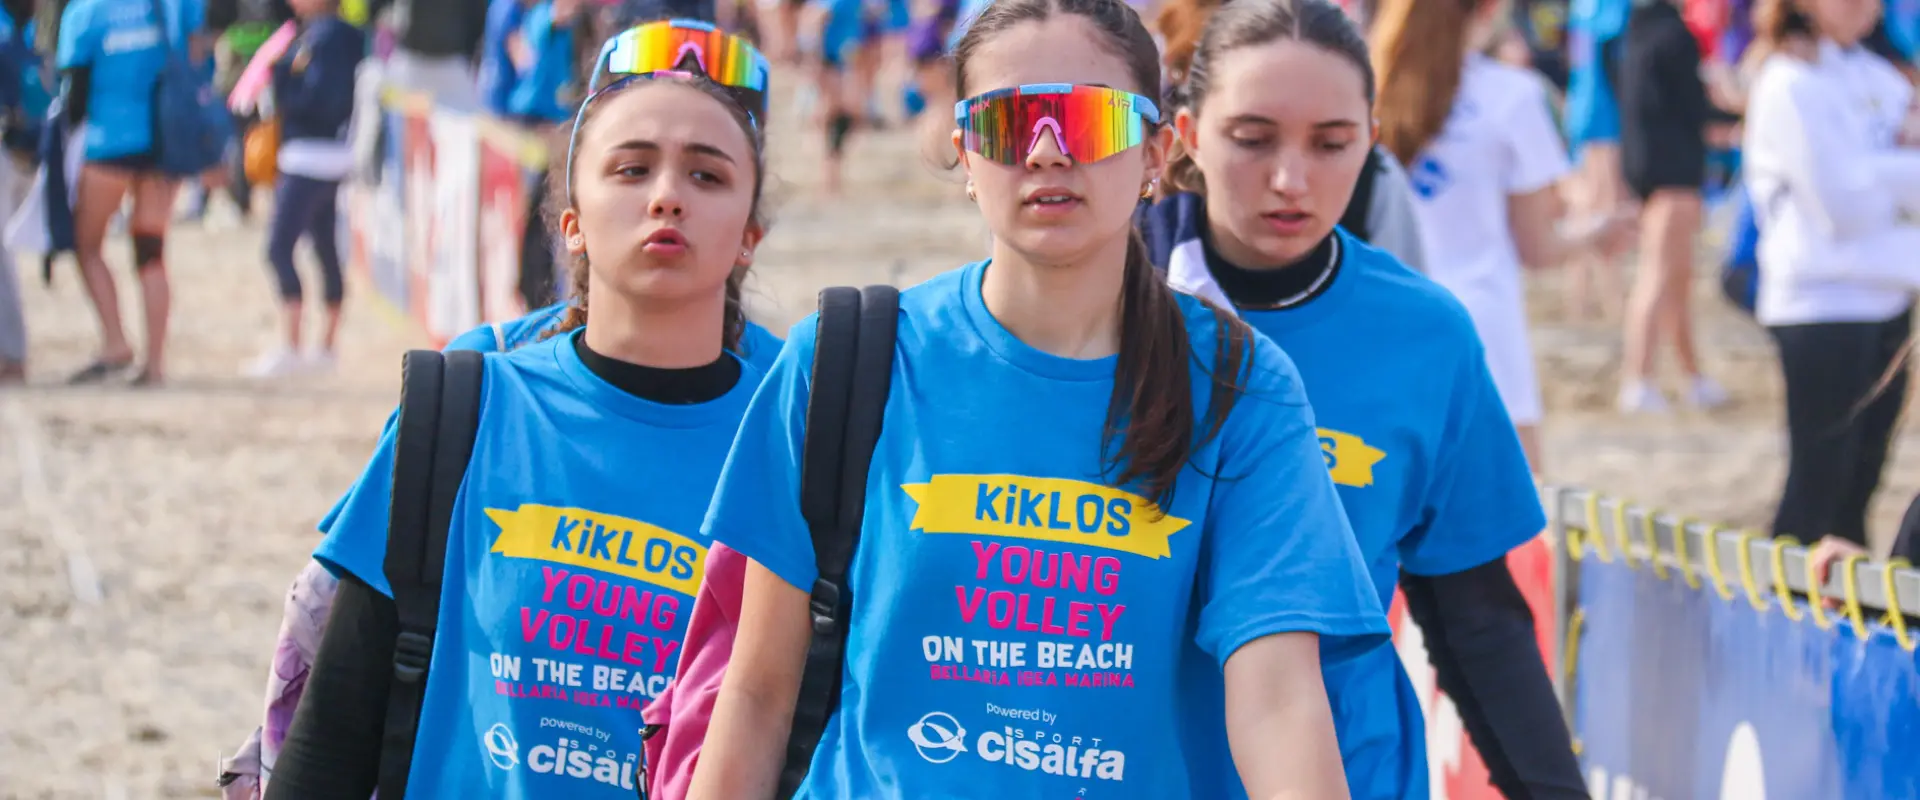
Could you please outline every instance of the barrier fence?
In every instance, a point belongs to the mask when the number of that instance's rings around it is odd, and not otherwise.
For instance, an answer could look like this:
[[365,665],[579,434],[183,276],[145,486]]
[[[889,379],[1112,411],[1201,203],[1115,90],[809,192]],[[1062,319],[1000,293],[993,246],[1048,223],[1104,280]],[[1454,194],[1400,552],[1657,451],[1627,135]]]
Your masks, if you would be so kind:
[[529,209],[536,181],[544,179],[546,156],[541,140],[508,123],[436,107],[425,97],[388,92],[381,98],[379,167],[371,181],[351,183],[345,193],[350,261],[384,300],[420,326],[436,346],[482,323],[510,320],[527,312],[519,291],[522,234],[527,224],[537,224]]
[[[1903,611],[1920,612],[1920,574],[1902,565],[1847,559],[1822,583],[1809,575],[1806,551],[1789,540],[1773,540],[1643,508],[1582,489],[1549,489],[1551,529],[1507,559],[1538,623],[1541,650],[1560,690],[1596,800],[1920,798],[1920,677]],[[390,94],[382,101],[380,167],[373,181],[349,186],[346,199],[351,261],[383,298],[423,328],[436,345],[475,325],[514,318],[525,312],[518,290],[521,244],[534,183],[544,175],[545,153],[539,141],[508,124],[436,108],[426,99]],[[1390,612],[1397,646],[1426,712],[1431,781],[1435,800],[1498,800],[1452,704],[1437,688],[1420,633],[1397,595]],[[1805,603],[1809,587],[1840,606],[1831,611]]]
[[[1855,557],[1836,562],[1824,582],[1810,573],[1806,550],[1789,539],[1772,540],[1635,506],[1580,489],[1551,491],[1555,537],[1564,542],[1560,588],[1566,667],[1560,685],[1594,798],[1856,799],[1920,797],[1920,677],[1906,615],[1920,611],[1920,575],[1901,562],[1879,563]],[[1837,603],[1832,611],[1806,601],[1809,592]]]

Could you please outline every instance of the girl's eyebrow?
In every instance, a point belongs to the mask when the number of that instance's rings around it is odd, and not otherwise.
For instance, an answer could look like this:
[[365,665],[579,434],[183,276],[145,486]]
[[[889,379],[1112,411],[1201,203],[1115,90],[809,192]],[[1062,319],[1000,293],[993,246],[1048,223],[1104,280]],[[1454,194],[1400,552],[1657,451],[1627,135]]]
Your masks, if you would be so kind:
[[[707,144],[696,142],[690,142],[683,145],[684,149],[691,152],[721,159],[731,164],[737,162],[732,156],[719,148]],[[616,152],[624,150],[636,150],[658,152],[664,149],[660,144],[649,140],[634,139],[622,142],[609,148],[609,152]]]

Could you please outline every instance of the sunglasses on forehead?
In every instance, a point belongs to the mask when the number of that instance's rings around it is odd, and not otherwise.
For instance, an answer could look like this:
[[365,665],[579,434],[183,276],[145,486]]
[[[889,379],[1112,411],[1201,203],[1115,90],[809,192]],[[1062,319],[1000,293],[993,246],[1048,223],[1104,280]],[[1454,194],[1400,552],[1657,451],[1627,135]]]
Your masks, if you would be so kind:
[[962,131],[963,148],[990,160],[1011,166],[1025,162],[1046,136],[1061,153],[1082,164],[1100,161],[1143,143],[1149,126],[1160,122],[1160,111],[1152,101],[1140,95],[1102,86],[1071,84],[1031,84],[991,91],[955,103],[956,126]]
[[769,63],[753,44],[699,20],[671,19],[638,25],[615,35],[602,46],[588,85],[589,91],[576,113],[568,140],[566,186],[570,195],[573,188],[572,162],[586,108],[599,99],[638,80],[663,78],[704,79],[722,87],[747,113],[755,128],[761,126],[766,114]]

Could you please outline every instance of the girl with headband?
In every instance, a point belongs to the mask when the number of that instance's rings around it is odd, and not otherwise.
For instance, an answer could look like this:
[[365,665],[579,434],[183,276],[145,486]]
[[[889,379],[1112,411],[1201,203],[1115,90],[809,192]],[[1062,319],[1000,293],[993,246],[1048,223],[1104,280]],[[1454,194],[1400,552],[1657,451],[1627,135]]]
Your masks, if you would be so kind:
[[[1144,223],[1176,241],[1167,268],[1172,285],[1230,307],[1294,358],[1313,400],[1321,448],[1383,606],[1399,582],[1428,644],[1428,655],[1506,797],[1573,798],[1586,794],[1550,678],[1543,667],[1529,607],[1506,567],[1505,555],[1543,530],[1547,521],[1516,434],[1493,382],[1471,317],[1446,289],[1336,226],[1372,142],[1373,73],[1365,41],[1341,9],[1324,0],[1235,0],[1215,10],[1198,37],[1186,75],[1187,104],[1173,117],[1185,154],[1172,170],[1186,190],[1147,209]],[[1323,667],[1353,797],[1395,800],[1430,797],[1421,703],[1394,647],[1384,646]],[[1221,682],[1208,676],[1187,682],[1192,752],[1216,754],[1214,768],[1193,768],[1193,797],[1245,798],[1223,746]]]
[[[1167,288],[1148,261],[1130,218],[1163,171],[1167,139],[1157,104],[1159,53],[1136,12],[1120,0],[1000,0],[975,19],[953,54],[958,102],[952,145],[994,239],[992,255],[901,293],[890,396],[872,460],[859,547],[852,560],[844,681],[797,797],[943,797],[963,786],[968,797],[1190,797],[1191,770],[1217,768],[1216,754],[1187,751],[1177,735],[1184,670],[1223,674],[1229,746],[1252,796],[1346,797],[1319,659],[1381,644],[1387,625],[1325,468],[1300,378],[1284,352],[1231,315]],[[701,800],[767,797],[776,791],[811,634],[809,591],[817,574],[811,537],[797,500],[815,325],[801,322],[750,407],[710,509],[706,532],[749,558],[738,634],[688,797]],[[1205,660],[1182,661],[1189,646]]]
[[[627,32],[608,45],[601,72],[615,78],[589,95],[578,112],[566,156],[554,165],[557,229],[574,264],[575,295],[555,335],[487,358],[477,438],[450,525],[443,604],[404,795],[417,797],[519,796],[632,797],[641,748],[636,711],[670,680],[707,544],[697,530],[738,421],[760,378],[759,370],[733,354],[746,330],[739,290],[762,235],[763,135],[756,115],[740,104],[741,92],[765,94],[766,64],[748,44],[716,30],[674,22],[665,30]],[[365,797],[377,787],[398,622],[384,567],[395,441],[391,429],[314,556],[341,580],[331,617],[267,798]],[[680,71],[691,43],[707,74]]]

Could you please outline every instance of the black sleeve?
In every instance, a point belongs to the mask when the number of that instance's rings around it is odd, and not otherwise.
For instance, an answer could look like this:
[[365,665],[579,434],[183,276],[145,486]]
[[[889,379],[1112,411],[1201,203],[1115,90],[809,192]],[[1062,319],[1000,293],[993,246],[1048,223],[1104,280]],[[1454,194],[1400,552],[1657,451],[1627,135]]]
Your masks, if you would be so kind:
[[64,114],[69,126],[78,127],[85,119],[90,96],[91,74],[91,67],[83,65],[70,68],[65,71],[68,82],[65,97]]
[[1449,575],[1425,577],[1403,572],[1401,582],[1412,618],[1421,628],[1439,686],[1452,699],[1475,746],[1488,766],[1492,782],[1509,800],[1587,800],[1589,792],[1572,749],[1571,737],[1538,647],[1532,614],[1502,558],[1481,566]]
[[1654,62],[1650,65],[1652,74],[1648,76],[1653,85],[1669,93],[1669,112],[1686,121],[1693,127],[1703,129],[1713,118],[1713,107],[1699,72],[1701,57],[1697,42],[1676,13],[1673,28],[1657,39],[1660,52],[1653,54]]
[[394,602],[349,574],[341,580],[323,637],[292,725],[267,790],[265,800],[335,800],[368,797],[377,788],[380,758],[392,670],[392,656],[399,625]]

